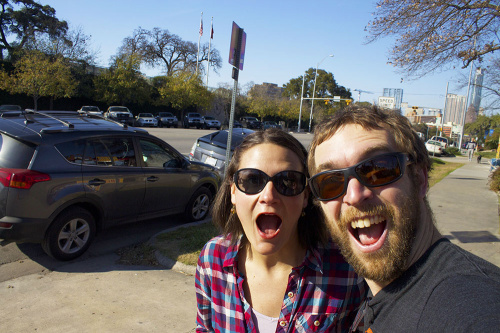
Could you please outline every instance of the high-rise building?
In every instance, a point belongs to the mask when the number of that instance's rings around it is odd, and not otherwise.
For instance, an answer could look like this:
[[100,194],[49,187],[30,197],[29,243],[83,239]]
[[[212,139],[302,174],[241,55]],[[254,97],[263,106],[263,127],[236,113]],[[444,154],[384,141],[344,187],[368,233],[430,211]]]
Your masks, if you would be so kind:
[[444,123],[451,122],[457,125],[462,125],[462,120],[466,106],[466,96],[464,96],[453,94],[447,94],[446,100],[446,104],[444,112]]
[[394,102],[394,108],[400,110],[401,110],[401,105],[403,98],[403,89],[397,88],[384,88],[383,91],[383,97],[394,97],[395,101]]
[[472,85],[472,89],[470,99],[470,105],[474,106],[474,108],[476,112],[476,117],[479,110],[481,102],[482,87],[483,83],[484,71],[482,68],[477,68],[473,79]]

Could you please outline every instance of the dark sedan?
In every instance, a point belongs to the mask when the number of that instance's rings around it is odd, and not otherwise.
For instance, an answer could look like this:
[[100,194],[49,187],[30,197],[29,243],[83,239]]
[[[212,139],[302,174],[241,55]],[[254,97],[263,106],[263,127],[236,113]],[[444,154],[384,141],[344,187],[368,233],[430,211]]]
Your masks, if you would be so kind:
[[[227,141],[229,132],[228,130],[221,130],[201,137],[197,139],[192,148],[189,157],[190,161],[196,161],[211,165],[217,169],[221,175],[224,173],[226,154]],[[233,128],[231,144],[231,156],[235,148],[243,141],[244,137],[255,131],[244,128]]]

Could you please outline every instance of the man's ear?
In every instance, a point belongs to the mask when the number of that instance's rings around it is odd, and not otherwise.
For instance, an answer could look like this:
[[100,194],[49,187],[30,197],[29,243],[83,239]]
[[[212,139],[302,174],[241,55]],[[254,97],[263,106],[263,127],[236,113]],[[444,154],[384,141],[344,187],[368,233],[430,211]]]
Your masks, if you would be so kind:
[[428,188],[428,173],[426,168],[421,167],[417,167],[415,171],[416,175],[416,179],[417,181],[416,186],[418,187],[419,193],[421,198],[424,198],[426,196]]

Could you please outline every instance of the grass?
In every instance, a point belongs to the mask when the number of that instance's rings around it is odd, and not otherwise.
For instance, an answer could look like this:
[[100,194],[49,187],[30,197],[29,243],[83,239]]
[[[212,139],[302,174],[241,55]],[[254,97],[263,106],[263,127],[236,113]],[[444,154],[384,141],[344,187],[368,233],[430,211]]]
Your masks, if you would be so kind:
[[[154,251],[159,250],[162,255],[187,265],[191,265],[195,266],[202,248],[208,240],[218,235],[216,227],[211,223],[205,223],[203,224],[180,228],[173,231],[163,233],[157,236],[153,245],[149,244],[144,244],[128,248],[123,251],[122,256],[121,263],[128,264],[145,264],[149,262],[153,263],[155,261],[154,256]],[[464,164],[462,163],[450,162],[446,162],[438,158],[432,158],[433,162],[433,166],[429,176],[429,186],[432,187],[450,173]]]

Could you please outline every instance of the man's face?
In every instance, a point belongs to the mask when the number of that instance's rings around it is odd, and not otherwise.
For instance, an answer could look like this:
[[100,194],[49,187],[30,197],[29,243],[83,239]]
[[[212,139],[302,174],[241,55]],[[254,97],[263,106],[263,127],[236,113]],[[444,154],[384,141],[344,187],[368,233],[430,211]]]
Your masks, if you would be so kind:
[[[405,270],[417,224],[420,218],[420,209],[423,197],[410,180],[407,169],[403,177],[393,183],[379,187],[366,187],[355,178],[349,179],[345,193],[336,199],[320,203],[333,237],[339,246],[345,258],[354,268],[357,273],[365,278],[379,282],[389,282],[396,278]],[[351,124],[343,127],[331,138],[317,146],[314,157],[318,173],[323,171],[346,168],[373,157],[385,153],[398,151],[393,138],[388,130],[366,130],[358,125]]]

